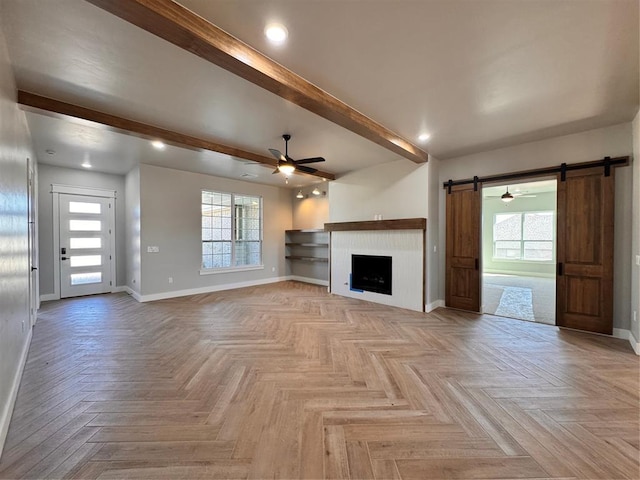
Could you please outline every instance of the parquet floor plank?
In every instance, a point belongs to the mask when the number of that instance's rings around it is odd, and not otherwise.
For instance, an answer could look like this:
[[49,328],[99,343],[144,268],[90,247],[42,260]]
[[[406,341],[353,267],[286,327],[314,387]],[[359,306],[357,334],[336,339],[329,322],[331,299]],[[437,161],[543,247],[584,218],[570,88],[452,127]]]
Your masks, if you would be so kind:
[[124,293],[46,302],[40,312],[0,467],[0,479],[208,479],[212,478],[491,479],[640,479],[640,362],[625,341],[558,329],[551,326],[443,309],[424,314],[331,295],[323,288],[294,281],[139,304]]

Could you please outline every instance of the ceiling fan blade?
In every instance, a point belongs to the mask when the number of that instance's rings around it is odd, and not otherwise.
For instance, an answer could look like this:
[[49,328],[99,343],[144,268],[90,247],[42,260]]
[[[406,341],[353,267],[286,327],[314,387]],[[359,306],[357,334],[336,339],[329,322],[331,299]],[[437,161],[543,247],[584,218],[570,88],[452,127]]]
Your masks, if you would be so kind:
[[279,169],[277,167],[272,173],[272,174],[276,174],[280,173]]
[[326,160],[322,157],[311,157],[313,158],[308,158],[295,161],[295,163],[299,165],[302,164],[307,164],[312,163],[323,162]]
[[280,161],[286,162],[287,160],[287,158],[278,150],[269,148],[269,150],[275,158],[279,160]]
[[297,171],[310,174],[317,172],[317,169],[309,167],[302,166],[298,166],[297,164],[296,169]]

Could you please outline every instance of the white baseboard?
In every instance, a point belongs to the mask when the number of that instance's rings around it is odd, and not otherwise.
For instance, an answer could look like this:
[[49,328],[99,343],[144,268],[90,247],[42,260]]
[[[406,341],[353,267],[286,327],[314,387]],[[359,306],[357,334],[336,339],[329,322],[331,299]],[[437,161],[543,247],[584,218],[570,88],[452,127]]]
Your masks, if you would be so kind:
[[131,293],[134,298],[140,302],[146,302],[185,296],[215,292],[255,286],[286,281],[292,278],[288,276],[283,277],[276,277],[251,281],[219,285],[215,285],[204,287],[166,292],[159,293],[155,294],[139,295],[134,292]]
[[33,329],[30,327],[27,337],[15,376],[9,391],[10,393],[9,400],[0,414],[0,456],[1,456],[7,436],[12,415],[19,388],[27,358],[31,341]]
[[629,341],[636,355],[640,355],[640,344],[635,338],[630,330],[614,328],[612,336],[621,339]]
[[59,300],[59,296],[54,293],[50,294],[44,294],[40,295],[40,301],[43,302],[57,300]]
[[287,277],[288,280],[298,281],[300,282],[313,284],[323,286],[329,286],[329,284],[328,280],[322,280],[306,277],[292,275],[292,276]]
[[437,300],[435,300],[435,301],[425,305],[425,312],[428,313],[438,308],[446,306],[445,305],[445,301],[441,299]]
[[129,287],[125,285],[121,285],[123,286],[118,286],[114,287],[111,291],[111,293],[116,293],[127,292],[129,288]]
[[141,295],[136,291],[135,291],[128,286],[124,286],[124,292],[125,292],[134,298],[136,301],[141,302]]

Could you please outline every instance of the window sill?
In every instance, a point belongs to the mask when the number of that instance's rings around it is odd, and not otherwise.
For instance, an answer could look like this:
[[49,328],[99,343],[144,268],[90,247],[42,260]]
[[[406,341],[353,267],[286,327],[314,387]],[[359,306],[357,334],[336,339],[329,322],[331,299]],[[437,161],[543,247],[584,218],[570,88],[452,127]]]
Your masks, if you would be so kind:
[[492,262],[496,262],[517,263],[523,263],[541,265],[555,265],[557,261],[539,260],[529,260],[513,259],[509,259],[492,257]]
[[209,275],[229,273],[249,271],[260,270],[264,270],[264,265],[253,265],[251,266],[246,266],[234,267],[211,269],[201,269],[199,273],[202,275]]

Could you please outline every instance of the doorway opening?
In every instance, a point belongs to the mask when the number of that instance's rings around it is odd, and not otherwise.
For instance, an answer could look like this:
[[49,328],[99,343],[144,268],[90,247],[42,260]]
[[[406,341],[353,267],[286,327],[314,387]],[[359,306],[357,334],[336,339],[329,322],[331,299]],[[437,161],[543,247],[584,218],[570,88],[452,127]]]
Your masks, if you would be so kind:
[[557,207],[557,181],[555,178],[486,186],[482,190],[482,312],[495,315],[548,324],[556,325],[556,229]]

